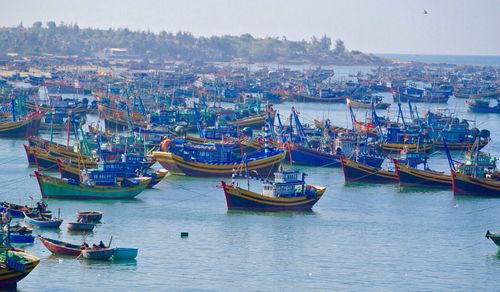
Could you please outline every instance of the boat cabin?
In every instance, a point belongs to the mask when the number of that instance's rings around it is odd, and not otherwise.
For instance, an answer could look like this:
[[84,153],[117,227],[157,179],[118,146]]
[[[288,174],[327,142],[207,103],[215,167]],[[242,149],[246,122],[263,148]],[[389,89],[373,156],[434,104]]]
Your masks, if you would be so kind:
[[304,174],[299,179],[299,172],[295,171],[281,171],[274,173],[275,178],[274,182],[267,182],[263,184],[263,189],[262,194],[267,196],[276,197],[296,197],[304,195],[302,189],[305,187]]

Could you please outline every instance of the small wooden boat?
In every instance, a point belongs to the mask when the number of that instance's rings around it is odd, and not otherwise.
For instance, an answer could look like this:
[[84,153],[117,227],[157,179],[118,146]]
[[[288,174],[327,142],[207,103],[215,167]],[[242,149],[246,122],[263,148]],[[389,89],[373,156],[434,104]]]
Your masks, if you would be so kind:
[[94,229],[95,225],[96,224],[90,223],[71,222],[67,223],[68,230],[77,231],[91,231]]
[[86,222],[93,223],[98,222],[102,219],[103,213],[98,211],[78,211],[76,215],[77,219],[77,221],[79,221],[83,218],[85,218]]
[[21,250],[15,249],[8,247],[2,247],[0,251],[0,290],[15,290],[17,283],[29,274],[40,263],[40,259]]
[[81,246],[60,241],[48,238],[43,237],[40,235],[38,235],[38,239],[43,243],[46,248],[54,254],[58,254],[72,256],[79,256],[81,253]]
[[100,260],[107,260],[109,259],[113,256],[115,248],[100,248],[98,249],[85,249],[81,250],[81,254],[83,258],[87,259]]
[[113,255],[113,259],[134,259],[137,257],[138,253],[138,249],[136,248],[115,248],[114,251]]
[[491,239],[499,248],[500,246],[500,233],[496,232],[490,232],[490,230],[487,230],[487,232],[485,236],[487,239]]
[[59,228],[63,221],[64,220],[59,218],[57,219],[39,217],[34,214],[29,214],[25,213],[25,222],[32,226],[44,228]]

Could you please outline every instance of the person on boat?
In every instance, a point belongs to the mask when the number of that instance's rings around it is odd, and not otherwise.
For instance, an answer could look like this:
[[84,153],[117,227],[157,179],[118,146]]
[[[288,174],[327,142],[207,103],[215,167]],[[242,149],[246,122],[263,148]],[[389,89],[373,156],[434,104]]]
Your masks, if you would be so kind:
[[103,242],[102,239],[99,244],[99,247],[102,248],[106,248],[106,247]]
[[87,223],[87,217],[85,216],[83,216],[79,218],[78,223]]
[[89,245],[84,241],[80,247],[81,250],[84,250],[89,248]]
[[93,250],[98,250],[99,248],[99,246],[95,244],[93,244],[92,247]]

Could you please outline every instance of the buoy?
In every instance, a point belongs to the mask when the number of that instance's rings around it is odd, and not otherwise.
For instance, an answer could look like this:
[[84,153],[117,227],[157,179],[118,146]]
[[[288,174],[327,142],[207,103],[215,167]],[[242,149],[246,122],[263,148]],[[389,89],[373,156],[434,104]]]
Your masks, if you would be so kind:
[[182,237],[180,238],[185,238],[189,236],[189,233],[187,232],[181,232],[180,236]]

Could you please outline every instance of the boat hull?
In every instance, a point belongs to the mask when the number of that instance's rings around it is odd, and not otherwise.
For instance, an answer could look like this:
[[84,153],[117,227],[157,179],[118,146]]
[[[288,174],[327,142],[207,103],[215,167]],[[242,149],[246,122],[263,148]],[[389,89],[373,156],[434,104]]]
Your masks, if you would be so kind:
[[495,181],[488,179],[484,179],[476,178],[463,174],[456,172],[452,172],[453,187],[453,191],[454,195],[465,195],[485,197],[500,197],[500,181]]
[[323,195],[326,189],[324,188],[318,188],[318,192],[316,196],[312,197],[304,196],[289,198],[281,198],[265,196],[231,185],[227,185],[223,180],[222,185],[225,194],[227,206],[229,210],[241,210],[264,211],[306,211],[311,209]]
[[293,164],[312,166],[319,166],[340,167],[340,156],[318,151],[301,146],[293,146],[288,150],[292,153],[287,157],[290,161],[290,155]]
[[42,115],[36,115],[31,118],[26,120],[13,122],[0,123],[0,137],[27,137],[38,134]]
[[81,251],[82,257],[86,259],[99,260],[106,260],[110,259],[113,255],[114,251],[114,249],[100,249],[98,250],[86,249]]
[[400,186],[413,187],[424,187],[447,188],[452,188],[452,180],[451,176],[439,173],[433,172],[412,168],[396,163],[395,162],[397,176],[398,176]]
[[76,245],[71,244],[43,237],[39,235],[38,238],[44,245],[48,250],[54,254],[66,255],[71,256],[79,256],[81,253],[80,247]]
[[341,163],[346,183],[353,182],[361,182],[384,183],[397,183],[398,179],[397,174],[383,169],[374,167],[364,164],[359,163],[348,159],[341,159]]
[[114,251],[113,255],[113,259],[134,259],[137,257],[138,253],[138,249],[136,248],[115,248]]

